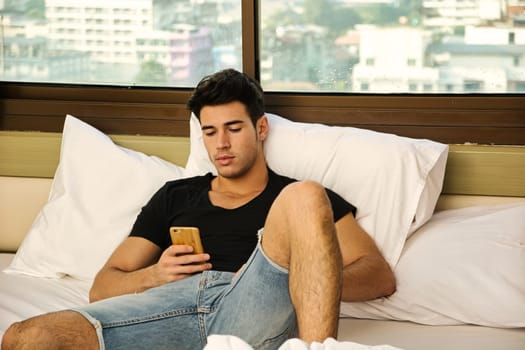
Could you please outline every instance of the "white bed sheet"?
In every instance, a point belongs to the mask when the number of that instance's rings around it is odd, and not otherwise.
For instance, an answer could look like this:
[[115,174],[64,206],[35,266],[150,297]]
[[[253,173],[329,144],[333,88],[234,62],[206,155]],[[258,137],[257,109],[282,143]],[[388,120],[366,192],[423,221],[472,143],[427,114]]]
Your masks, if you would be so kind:
[[[342,318],[340,322],[338,340],[342,342],[347,341],[373,346],[386,344],[406,350],[443,350],[464,350],[468,349],[485,350],[525,350],[525,328],[517,329],[506,329],[483,327],[467,325],[447,326],[429,326],[406,322]],[[85,281],[68,278],[58,280],[28,277],[0,272],[0,339],[5,331],[11,323],[39,314],[85,304],[88,302],[88,293],[90,286],[90,281]],[[0,271],[7,266],[15,254],[0,254]]]
[[7,327],[14,322],[40,314],[81,305],[88,303],[88,295],[91,281],[85,281],[69,278],[57,279],[49,279],[39,278],[3,273],[4,268],[7,267],[15,254],[0,253],[0,341]]
[[338,341],[350,341],[367,345],[379,345],[386,344],[406,350],[497,350],[525,350],[525,328],[495,328],[470,325],[431,326],[407,322],[387,320],[374,320],[347,318],[340,318]]

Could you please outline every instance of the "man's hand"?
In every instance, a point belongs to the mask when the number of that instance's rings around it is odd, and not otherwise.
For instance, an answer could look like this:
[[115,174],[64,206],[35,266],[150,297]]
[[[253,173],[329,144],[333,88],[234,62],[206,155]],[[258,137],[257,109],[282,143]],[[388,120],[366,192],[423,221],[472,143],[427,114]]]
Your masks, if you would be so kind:
[[164,251],[156,264],[152,266],[154,278],[159,285],[183,279],[192,275],[198,273],[211,269],[212,265],[207,262],[210,258],[209,254],[191,254],[193,251],[193,247],[186,245],[172,245]]
[[191,254],[194,248],[184,245],[173,245],[162,252],[159,246],[144,238],[138,237],[128,237],[114,252],[97,275],[90,291],[90,298],[91,302],[115,296],[132,293],[139,293],[151,288],[182,279],[203,271],[211,269],[211,264],[207,262],[210,258],[209,254]]

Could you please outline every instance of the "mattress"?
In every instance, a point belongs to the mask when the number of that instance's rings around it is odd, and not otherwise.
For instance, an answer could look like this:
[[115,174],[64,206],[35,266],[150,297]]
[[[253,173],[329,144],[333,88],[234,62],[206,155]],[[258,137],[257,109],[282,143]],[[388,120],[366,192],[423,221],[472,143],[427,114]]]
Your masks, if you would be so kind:
[[[470,349],[483,350],[525,350],[525,329],[505,329],[484,327],[468,325],[446,326],[428,326],[407,322],[345,318],[340,319],[338,340],[359,343],[372,346],[387,344],[406,350],[431,350],[435,349],[460,350]],[[66,277],[58,280],[8,274],[0,272],[0,338],[11,323],[43,313],[85,304],[88,302],[88,293],[91,282]],[[0,254],[0,271],[8,265],[14,254]]]

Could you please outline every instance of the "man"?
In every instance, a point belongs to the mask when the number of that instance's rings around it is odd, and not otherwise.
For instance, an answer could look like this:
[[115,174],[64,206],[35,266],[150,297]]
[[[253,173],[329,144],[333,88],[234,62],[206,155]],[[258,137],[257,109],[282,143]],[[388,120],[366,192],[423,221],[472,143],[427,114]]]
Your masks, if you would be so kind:
[[[227,334],[239,336],[257,349],[275,349],[288,338],[297,335],[308,343],[336,336],[340,301],[364,300],[389,295],[395,291],[394,275],[372,240],[357,224],[354,218],[355,208],[336,194],[311,181],[298,182],[276,174],[267,167],[263,152],[263,143],[270,131],[264,108],[263,92],[257,82],[242,73],[229,69],[204,78],[198,85],[187,105],[200,120],[205,145],[210,158],[217,170],[218,176],[207,175],[169,182],[156,193],[140,213],[129,236],[115,251],[96,277],[90,292],[91,304],[76,309],[47,314],[13,325],[4,336],[2,349],[32,348],[119,349],[151,349],[156,348],[196,349],[204,347],[208,334]],[[171,244],[168,231],[171,226],[195,226],[199,228],[206,253],[193,255],[191,246]]]

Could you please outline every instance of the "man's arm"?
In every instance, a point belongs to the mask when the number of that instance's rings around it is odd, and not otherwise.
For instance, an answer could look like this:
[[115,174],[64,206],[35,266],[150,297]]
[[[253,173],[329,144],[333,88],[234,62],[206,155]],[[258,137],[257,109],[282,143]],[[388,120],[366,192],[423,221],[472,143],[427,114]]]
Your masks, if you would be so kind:
[[185,278],[191,275],[212,268],[210,263],[195,264],[209,260],[209,254],[201,254],[189,255],[193,248],[185,245],[172,245],[163,252],[157,245],[146,239],[139,237],[128,237],[114,252],[103,267],[98,273],[89,294],[91,302],[119,295],[142,292],[148,289]]
[[351,213],[337,221],[336,226],[343,262],[343,274],[342,301],[362,301],[390,295],[396,291],[396,284],[394,275],[389,265],[383,257],[372,238],[360,227]]

